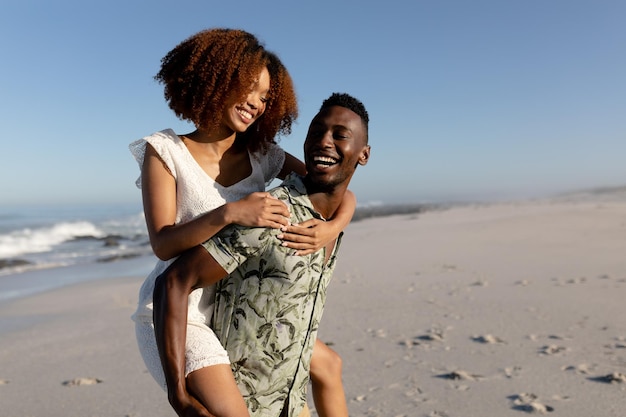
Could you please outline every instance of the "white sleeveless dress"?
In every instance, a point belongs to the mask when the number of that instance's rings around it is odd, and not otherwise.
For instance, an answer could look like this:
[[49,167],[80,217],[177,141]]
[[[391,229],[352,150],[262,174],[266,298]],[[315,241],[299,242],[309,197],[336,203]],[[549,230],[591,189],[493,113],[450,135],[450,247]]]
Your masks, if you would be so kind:
[[[143,164],[147,142],[155,149],[174,177],[177,185],[177,207],[176,224],[187,222],[228,202],[236,201],[253,192],[263,191],[266,185],[274,179],[280,171],[285,159],[284,150],[277,145],[273,145],[266,154],[249,154],[252,171],[250,176],[235,184],[225,187],[216,182],[199,166],[182,141],[170,128],[133,142],[128,147],[141,168]],[[195,370],[208,366],[219,364],[229,364],[228,355],[209,326],[212,315],[215,295],[215,286],[194,290],[188,298],[188,319],[186,349],[186,375]],[[147,368],[156,381],[166,390],[166,384],[156,344],[153,323],[153,294],[155,280],[175,259],[165,261],[158,260],[154,269],[146,279],[140,289],[138,307],[132,318],[135,323],[138,346]],[[137,181],[137,186],[141,187],[141,177]]]

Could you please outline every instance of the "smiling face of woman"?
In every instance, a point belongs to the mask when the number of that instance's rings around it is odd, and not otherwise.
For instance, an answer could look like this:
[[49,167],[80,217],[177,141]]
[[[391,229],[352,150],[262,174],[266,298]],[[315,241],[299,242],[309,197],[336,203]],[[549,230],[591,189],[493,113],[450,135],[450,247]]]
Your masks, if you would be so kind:
[[266,67],[260,73],[247,96],[242,101],[240,97],[229,96],[227,105],[225,108],[222,120],[224,125],[234,132],[244,132],[263,114],[266,108],[267,98],[270,86],[270,76]]

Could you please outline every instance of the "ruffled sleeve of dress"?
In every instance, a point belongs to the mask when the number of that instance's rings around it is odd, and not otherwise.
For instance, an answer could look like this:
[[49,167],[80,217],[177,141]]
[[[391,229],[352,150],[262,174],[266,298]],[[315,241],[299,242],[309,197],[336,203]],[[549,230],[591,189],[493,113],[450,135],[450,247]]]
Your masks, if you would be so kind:
[[[139,166],[140,170],[142,169],[146,151],[146,144],[149,143],[156,151],[165,164],[168,169],[175,179],[177,179],[176,164],[174,163],[175,157],[173,154],[176,150],[175,144],[177,140],[177,136],[172,129],[166,129],[164,130],[142,138],[133,142],[129,145],[129,149]],[[138,188],[141,188],[141,174],[135,183]]]
[[262,169],[266,186],[274,180],[280,172],[285,161],[285,151],[279,145],[274,143],[269,148],[265,154],[258,154],[254,156],[259,162]]

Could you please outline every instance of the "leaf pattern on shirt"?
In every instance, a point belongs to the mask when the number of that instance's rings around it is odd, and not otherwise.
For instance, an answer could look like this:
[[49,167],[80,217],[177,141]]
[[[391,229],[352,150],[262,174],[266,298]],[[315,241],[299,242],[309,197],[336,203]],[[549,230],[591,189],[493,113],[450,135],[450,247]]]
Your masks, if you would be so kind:
[[[246,401],[252,417],[271,415],[278,416],[289,396],[290,415],[298,414],[306,400],[306,388],[308,384],[310,359],[326,296],[326,291],[334,266],[334,254],[324,266],[325,250],[306,256],[292,256],[289,249],[278,244],[277,230],[231,226],[224,229],[216,241],[205,246],[231,275],[217,284],[215,310],[212,327],[229,354],[235,378]],[[302,183],[294,182],[287,187],[280,187],[272,191],[273,195],[289,204],[293,224],[319,216],[313,211],[309,198],[297,193],[304,189]],[[339,240],[334,252],[338,250]]]

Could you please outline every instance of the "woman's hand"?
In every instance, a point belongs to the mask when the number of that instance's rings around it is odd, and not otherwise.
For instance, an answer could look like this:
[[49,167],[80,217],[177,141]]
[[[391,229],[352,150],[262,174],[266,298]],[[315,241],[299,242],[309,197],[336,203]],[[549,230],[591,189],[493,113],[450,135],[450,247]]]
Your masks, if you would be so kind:
[[280,200],[273,197],[268,192],[255,192],[238,201],[226,204],[226,212],[225,216],[227,224],[237,224],[250,227],[265,227],[278,228],[289,225],[289,220],[290,214],[288,208],[285,203]]
[[311,254],[318,251],[332,241],[337,238],[338,234],[337,230],[328,222],[317,219],[311,219],[295,225],[285,226],[280,229],[284,232],[277,236],[283,241],[282,245],[297,250],[294,254],[298,256]]
[[296,250],[295,255],[307,255],[316,252],[336,239],[343,230],[347,227],[351,220],[356,207],[356,199],[353,193],[349,190],[347,190],[342,201],[333,218],[327,221],[323,221],[318,219],[311,219],[298,224],[281,227],[283,233],[278,235],[278,238],[283,240],[282,245]]
[[180,394],[175,397],[170,403],[175,411],[179,417],[214,417],[201,403],[188,393],[186,391],[184,394]]

